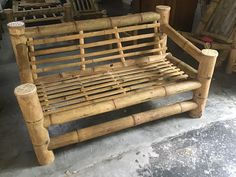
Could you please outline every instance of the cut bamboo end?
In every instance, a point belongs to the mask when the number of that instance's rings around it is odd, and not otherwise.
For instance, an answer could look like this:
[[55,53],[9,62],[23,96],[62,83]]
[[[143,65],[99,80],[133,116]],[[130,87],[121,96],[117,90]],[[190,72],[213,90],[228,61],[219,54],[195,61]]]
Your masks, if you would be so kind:
[[23,35],[25,32],[25,23],[21,21],[17,21],[15,22],[11,22],[7,24],[9,31],[10,34],[13,35]]
[[217,50],[211,49],[203,49],[202,52],[203,55],[216,58],[216,56],[217,58],[219,54]]
[[170,13],[171,7],[162,5],[158,5],[160,6],[156,6],[156,12],[159,13],[161,18],[160,19],[160,23],[163,24],[167,24],[169,23]]
[[121,118],[117,120],[111,121],[97,125],[86,128],[68,133],[57,137],[51,138],[51,141],[49,145],[49,149],[54,149],[62,147],[67,145],[85,141],[94,138],[98,137],[125,129],[140,125],[148,122],[156,120],[173,115],[189,111],[193,109],[196,109],[198,105],[194,102],[190,101],[187,101],[183,102],[167,106],[144,112]]
[[14,92],[16,96],[25,96],[35,94],[37,91],[37,89],[35,85],[30,83],[25,83],[27,84],[23,84],[17,87],[16,87]]

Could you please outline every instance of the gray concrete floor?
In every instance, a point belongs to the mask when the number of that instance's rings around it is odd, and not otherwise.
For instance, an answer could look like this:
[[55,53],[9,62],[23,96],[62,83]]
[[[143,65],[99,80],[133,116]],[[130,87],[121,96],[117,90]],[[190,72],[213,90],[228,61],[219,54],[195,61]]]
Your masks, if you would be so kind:
[[[5,32],[0,51],[0,176],[7,177],[15,176],[22,177],[54,176],[59,177],[67,176],[90,177],[126,177],[130,176],[135,177],[178,177],[193,176],[191,177],[205,176],[236,177],[236,100],[236,75],[226,75],[220,70],[215,72],[210,92],[208,103],[204,114],[201,119],[192,119],[186,114],[177,115],[169,118],[157,121],[117,133],[78,144],[59,149],[55,151],[55,162],[48,166],[38,166],[27,131],[13,93],[14,89],[19,83],[18,73],[7,32]],[[138,105],[122,110],[105,114],[101,116],[96,116],[95,121],[114,119],[129,114],[152,108],[178,100],[187,99],[192,94],[183,94],[185,95],[170,97],[165,100],[154,101]],[[91,119],[87,119],[81,122],[74,122],[65,126],[58,126],[50,128],[50,134],[53,135],[59,132],[66,131],[79,127],[83,127],[95,123]],[[175,48],[175,51],[180,55],[185,56]]]

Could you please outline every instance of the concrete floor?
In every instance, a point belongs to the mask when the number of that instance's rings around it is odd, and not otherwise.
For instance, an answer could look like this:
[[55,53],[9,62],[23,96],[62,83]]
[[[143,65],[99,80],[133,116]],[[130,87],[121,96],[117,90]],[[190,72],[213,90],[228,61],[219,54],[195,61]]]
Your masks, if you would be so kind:
[[[0,51],[0,176],[5,177],[17,176],[18,177],[34,177],[43,176],[60,177],[67,176],[90,177],[159,177],[185,177],[189,176],[196,177],[208,176],[227,177],[236,177],[236,79],[235,75],[227,75],[220,71],[216,71],[214,77],[206,110],[201,119],[191,119],[186,113],[150,123],[131,129],[82,143],[55,150],[55,161],[52,165],[46,166],[38,166],[27,131],[13,93],[14,89],[19,83],[18,73],[7,32],[5,32]],[[154,101],[134,106],[123,110],[105,114],[101,116],[96,116],[95,122],[103,120],[114,119],[122,116],[165,104],[190,97],[192,94],[183,94],[185,95],[171,97],[165,100]],[[90,119],[63,126],[58,126],[50,128],[50,134],[53,135],[59,132],[66,131],[79,127],[83,127],[95,123]],[[184,55],[178,50],[178,55]]]

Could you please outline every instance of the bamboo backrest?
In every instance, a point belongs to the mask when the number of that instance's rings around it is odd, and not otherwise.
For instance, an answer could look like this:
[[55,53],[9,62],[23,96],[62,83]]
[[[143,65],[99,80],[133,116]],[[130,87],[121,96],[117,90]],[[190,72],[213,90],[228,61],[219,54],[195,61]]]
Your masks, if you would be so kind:
[[[96,70],[96,68],[113,68],[115,63],[118,66],[125,66],[134,64],[136,59],[141,58],[148,55],[165,53],[166,49],[166,39],[159,30],[160,25],[158,21],[159,19],[159,14],[151,12],[131,15],[124,20],[123,17],[104,18],[95,20],[86,20],[38,27],[26,28],[25,31],[27,51],[24,55],[28,57],[30,64],[33,77],[34,80],[41,77],[47,77],[53,74],[59,74],[71,71],[87,71]],[[113,49],[108,49],[108,45],[113,45]]]
[[196,33],[206,35],[208,35],[216,39],[231,43],[233,40],[234,35],[236,31],[236,15],[235,11],[236,7],[236,1],[234,0],[213,0],[209,5],[203,17],[196,30]]

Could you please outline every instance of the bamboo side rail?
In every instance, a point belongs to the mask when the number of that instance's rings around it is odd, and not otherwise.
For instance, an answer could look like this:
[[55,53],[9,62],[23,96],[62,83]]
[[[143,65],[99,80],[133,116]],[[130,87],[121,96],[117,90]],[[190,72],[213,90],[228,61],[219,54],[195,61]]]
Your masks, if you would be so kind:
[[180,47],[189,54],[195,59],[199,62],[201,62],[201,54],[202,54],[200,49],[199,49],[193,44],[188,40],[181,35],[181,34],[174,30],[171,26],[167,25],[163,25],[162,27],[161,25],[161,28],[168,36],[169,37]]
[[148,100],[160,98],[188,91],[194,90],[201,87],[201,83],[194,81],[186,81],[184,82],[178,83],[170,85],[160,87],[152,88],[148,90],[135,93],[131,95],[128,95],[128,97],[122,97],[111,100],[106,101],[92,105],[88,105],[88,106],[56,113],[51,115],[45,116],[45,122],[44,126],[47,127],[54,125],[62,124],[68,122],[80,119],[86,117],[103,113],[110,111],[119,109],[127,107],[136,104],[140,103],[145,102]]
[[49,149],[54,149],[62,147],[67,145],[81,142],[108,134],[120,131],[121,130],[133,127],[152,121],[156,120],[173,115],[189,111],[193,109],[196,109],[198,105],[194,102],[190,101],[185,101],[187,102],[183,102],[159,108],[149,111],[131,115],[127,117],[121,118],[120,119],[104,123],[86,128],[78,130],[56,137],[51,138],[51,141],[49,145]]

